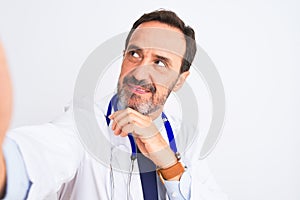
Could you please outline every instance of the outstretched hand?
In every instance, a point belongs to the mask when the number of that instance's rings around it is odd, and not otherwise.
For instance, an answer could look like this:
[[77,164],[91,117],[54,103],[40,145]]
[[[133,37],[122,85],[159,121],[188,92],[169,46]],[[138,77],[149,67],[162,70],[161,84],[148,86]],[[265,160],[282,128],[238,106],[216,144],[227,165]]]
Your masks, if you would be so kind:
[[5,184],[6,176],[5,162],[2,149],[2,146],[9,123],[11,115],[12,103],[12,92],[10,79],[4,52],[1,42],[0,43],[0,198],[3,196]]

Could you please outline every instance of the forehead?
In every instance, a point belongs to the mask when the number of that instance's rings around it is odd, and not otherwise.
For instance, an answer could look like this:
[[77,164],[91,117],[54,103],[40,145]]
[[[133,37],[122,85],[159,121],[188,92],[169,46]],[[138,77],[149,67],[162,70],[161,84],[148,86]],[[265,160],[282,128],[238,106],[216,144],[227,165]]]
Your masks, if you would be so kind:
[[185,52],[186,46],[185,38],[183,33],[177,28],[155,21],[143,23],[137,27],[137,28],[133,33],[129,41],[128,46],[133,45],[137,46],[143,49],[147,49],[149,48],[171,53],[181,57],[183,57]]

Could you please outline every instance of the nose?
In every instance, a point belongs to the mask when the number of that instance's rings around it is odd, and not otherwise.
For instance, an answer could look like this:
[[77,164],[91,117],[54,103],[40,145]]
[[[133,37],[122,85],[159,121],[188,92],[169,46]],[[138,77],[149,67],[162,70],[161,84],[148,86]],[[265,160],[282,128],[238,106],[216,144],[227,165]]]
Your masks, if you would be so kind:
[[153,75],[153,64],[151,58],[150,58],[146,56],[141,59],[141,60],[135,67],[134,72],[133,72],[136,78],[136,79],[141,80],[151,80]]

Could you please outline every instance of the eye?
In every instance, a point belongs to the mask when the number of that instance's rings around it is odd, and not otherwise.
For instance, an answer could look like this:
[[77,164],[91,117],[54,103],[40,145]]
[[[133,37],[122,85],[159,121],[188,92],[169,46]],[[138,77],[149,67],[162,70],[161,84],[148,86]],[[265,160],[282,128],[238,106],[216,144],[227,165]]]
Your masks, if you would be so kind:
[[139,53],[133,50],[128,52],[130,53],[129,54],[131,57],[138,58],[140,57]]
[[167,66],[164,61],[158,60],[157,59],[154,63],[158,66],[163,67],[167,67]]

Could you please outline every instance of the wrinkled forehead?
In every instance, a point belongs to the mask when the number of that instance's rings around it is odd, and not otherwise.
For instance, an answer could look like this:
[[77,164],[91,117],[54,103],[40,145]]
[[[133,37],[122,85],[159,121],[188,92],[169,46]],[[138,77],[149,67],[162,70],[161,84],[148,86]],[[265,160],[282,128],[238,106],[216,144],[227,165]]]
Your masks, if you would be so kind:
[[183,58],[186,48],[186,43],[185,38],[183,33],[170,29],[162,28],[140,27],[138,27],[133,33],[129,41],[127,48],[132,45],[136,46],[142,49],[149,49],[147,48],[156,49],[162,51],[171,52],[169,53],[175,54]]

